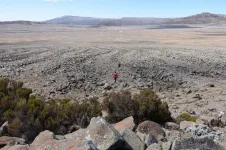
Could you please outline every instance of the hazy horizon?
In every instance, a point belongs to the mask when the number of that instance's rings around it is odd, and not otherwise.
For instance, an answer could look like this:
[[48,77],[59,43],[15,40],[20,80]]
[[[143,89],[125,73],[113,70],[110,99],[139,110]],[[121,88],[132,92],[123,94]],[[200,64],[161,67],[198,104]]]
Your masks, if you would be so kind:
[[0,4],[1,9],[0,12],[0,21],[13,21],[20,20],[39,21],[43,21],[59,17],[66,16],[80,16],[84,17],[107,18],[112,18],[135,17],[140,17],[171,18],[184,17],[205,12],[217,14],[226,14],[226,10],[225,8],[226,4],[226,0],[199,0],[198,2],[194,0],[186,1],[182,0],[173,0],[169,1],[165,0],[154,1],[140,0],[139,1],[135,0],[79,0],[22,0],[3,0]]

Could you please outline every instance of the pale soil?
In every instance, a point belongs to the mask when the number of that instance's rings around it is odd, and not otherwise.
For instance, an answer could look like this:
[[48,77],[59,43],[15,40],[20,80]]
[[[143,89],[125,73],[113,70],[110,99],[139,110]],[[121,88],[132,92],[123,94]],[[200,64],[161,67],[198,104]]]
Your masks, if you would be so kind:
[[[139,89],[149,86],[159,93],[160,97],[165,101],[167,101],[174,116],[183,111],[192,109],[197,113],[210,115],[225,110],[226,100],[226,95],[225,91],[226,85],[226,26],[219,27],[215,26],[199,28],[179,29],[149,29],[149,27],[118,27],[96,28],[59,25],[1,25],[0,30],[0,76],[23,80],[26,86],[34,89],[34,93],[47,97],[69,97],[73,99],[94,95],[98,96],[103,94],[103,87],[99,85],[102,82],[112,84],[112,71],[118,70],[120,78],[118,83],[113,85],[113,91],[123,89],[122,84],[129,84],[124,89],[129,89],[135,92]],[[193,98],[197,92],[204,99],[200,100]],[[215,87],[211,88],[206,85],[214,82]],[[191,89],[192,94],[186,94],[187,89]],[[178,109],[172,109],[174,105],[178,106]],[[118,63],[122,66],[118,69]]]

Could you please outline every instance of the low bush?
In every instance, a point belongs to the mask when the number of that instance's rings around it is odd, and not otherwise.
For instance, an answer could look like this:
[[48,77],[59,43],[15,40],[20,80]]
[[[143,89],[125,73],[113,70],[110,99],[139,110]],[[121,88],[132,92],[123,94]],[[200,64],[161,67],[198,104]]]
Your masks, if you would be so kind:
[[192,116],[188,113],[181,113],[180,116],[179,114],[177,118],[178,122],[185,121],[189,121],[196,122],[197,118],[193,116]]
[[128,91],[124,91],[117,93],[113,93],[104,99],[103,106],[104,109],[107,110],[108,114],[107,119],[108,120],[112,123],[118,122],[127,117],[132,116],[134,117],[136,124],[146,120],[151,120],[159,123],[163,123],[167,121],[171,121],[172,120],[170,110],[169,112],[167,103],[163,103],[158,97],[151,89],[147,89],[140,92],[140,94],[137,94],[132,97],[131,93]]
[[[51,100],[45,103],[43,100],[38,99],[34,96],[30,96],[32,89],[23,88],[23,83],[7,79],[0,79],[0,124],[2,124],[6,121],[8,121],[9,125],[8,129],[9,135],[18,136],[25,135],[30,132],[33,131],[38,134],[40,132],[44,130],[50,130],[55,133],[66,134],[68,129],[74,125],[82,127],[87,127],[92,117],[101,116],[101,111],[106,110],[109,114],[107,118],[106,118],[109,122],[114,123],[120,121],[126,117],[133,116],[137,124],[143,121],[147,120],[151,120],[160,123],[172,120],[169,112],[167,103],[162,103],[156,94],[151,90],[146,90],[142,91],[138,94],[132,96],[129,91],[123,91],[116,93],[112,93],[104,99],[102,104],[99,103],[97,98],[87,99],[81,103],[77,101],[72,102],[68,99],[58,100]],[[32,136],[32,138],[26,138],[30,140],[36,136]]]
[[30,96],[32,89],[22,88],[23,84],[22,82],[17,82],[12,80],[4,79],[0,79],[0,124],[2,124],[6,121],[10,122],[8,130],[10,135],[15,136],[19,136],[25,133],[32,131],[36,131],[38,135],[39,131],[47,130],[56,131],[62,126],[68,128],[75,124],[81,127],[86,127],[89,123],[92,117],[101,116],[101,106],[97,99],[97,98],[90,99],[82,103],[77,102],[71,103],[69,99],[57,100],[51,100],[46,103],[38,99],[34,96]]
[[109,122],[114,123],[122,120],[127,117],[132,116],[134,116],[136,119],[138,114],[137,113],[139,110],[139,104],[137,100],[132,99],[132,96],[130,92],[128,91],[120,91],[122,92],[114,93],[114,92],[112,93],[103,100],[103,104],[102,105],[104,110],[107,110],[108,114],[107,118],[106,118]]

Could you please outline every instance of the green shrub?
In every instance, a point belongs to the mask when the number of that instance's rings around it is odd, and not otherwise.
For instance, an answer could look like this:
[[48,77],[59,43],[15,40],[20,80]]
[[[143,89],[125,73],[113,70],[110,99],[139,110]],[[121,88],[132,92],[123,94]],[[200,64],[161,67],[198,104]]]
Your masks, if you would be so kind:
[[132,99],[132,96],[130,92],[128,91],[120,91],[122,92],[114,93],[114,92],[112,93],[103,100],[103,104],[102,104],[104,109],[107,110],[108,114],[109,114],[106,119],[110,122],[113,123],[120,121],[127,117],[132,116],[137,116],[137,113],[139,109],[139,104],[137,100]]
[[38,99],[34,96],[30,96],[32,89],[22,88],[23,84],[22,82],[17,82],[12,80],[4,79],[0,79],[0,123],[7,121],[9,122],[10,134],[15,135],[11,133],[16,133],[15,136],[19,136],[23,133],[27,133],[30,131],[37,131],[50,130],[54,132],[58,130],[61,126],[68,128],[73,125],[77,125],[84,128],[89,124],[92,117],[101,116],[101,112],[103,109],[107,110],[108,114],[107,120],[112,123],[118,122],[127,117],[132,116],[134,117],[136,124],[145,120],[152,120],[160,123],[171,120],[170,114],[167,103],[162,103],[158,97],[153,91],[149,90],[145,90],[138,94],[132,97],[131,93],[127,91],[123,91],[116,93],[112,93],[104,99],[102,104],[99,103],[97,98],[88,99],[82,102],[76,101],[72,102],[68,99],[56,100],[51,100],[46,103]]
[[12,110],[10,109],[6,111],[3,113],[3,118],[7,121],[11,122],[16,116],[16,113]]
[[4,98],[5,96],[6,95],[2,92],[0,92],[0,100]]
[[138,122],[141,122],[147,120],[151,120],[155,122],[162,123],[172,120],[170,111],[168,109],[168,104],[166,103],[162,103],[161,99],[153,91],[149,89],[139,92],[141,93],[136,95],[135,94],[134,98],[139,104],[138,119],[137,117]]
[[17,118],[15,118],[10,122],[9,126],[11,129],[18,130],[22,125],[22,123],[20,119],[16,117]]
[[182,114],[178,115],[177,119],[179,122],[184,121],[189,121],[196,122],[197,118],[193,116],[192,116],[188,113],[180,113]]
[[32,89],[22,88],[20,88],[16,90],[16,93],[19,99],[22,98],[26,98],[24,99],[28,100],[31,93],[32,93]]
[[0,92],[4,94],[4,95],[8,95],[7,88],[8,82],[9,84],[9,79],[5,78],[1,78],[0,81]]
[[159,123],[163,123],[172,119],[171,117],[171,113],[169,112],[167,103],[162,103],[160,99],[158,97],[153,91],[148,89],[149,90],[144,90],[139,93],[141,94],[137,94],[133,97],[132,97],[130,92],[126,91],[124,91],[117,93],[112,93],[107,97],[105,98],[103,103],[103,107],[108,113],[107,120],[113,123],[117,122],[127,117],[132,116],[134,117],[135,121],[137,124],[143,121],[147,120],[151,120]]

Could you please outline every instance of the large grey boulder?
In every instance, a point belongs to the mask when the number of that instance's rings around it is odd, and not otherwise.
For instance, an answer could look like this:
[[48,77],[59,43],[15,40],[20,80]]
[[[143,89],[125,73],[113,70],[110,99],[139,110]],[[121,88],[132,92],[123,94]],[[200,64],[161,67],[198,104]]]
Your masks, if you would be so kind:
[[195,150],[224,150],[224,148],[207,137],[203,138],[196,138],[190,137],[192,138],[184,139],[183,139],[179,141],[174,141],[172,145],[171,150],[180,150],[184,149]]
[[139,137],[141,140],[145,142],[145,141],[147,134],[139,132],[136,132],[136,133]]
[[87,128],[87,134],[86,139],[90,139],[96,145],[98,149],[102,150],[106,150],[106,149],[110,150],[117,149],[131,149],[127,143],[124,140],[118,131],[109,123],[101,117],[96,117],[98,118],[92,118],[90,123],[88,127]]
[[93,143],[98,149],[102,150],[106,150],[106,149],[110,150],[119,149],[124,149],[128,150],[132,149],[128,144],[123,138],[117,130],[109,123],[101,117],[96,117],[98,118],[92,118],[89,125],[86,129],[81,129],[70,134],[65,135],[65,138],[68,139],[84,140],[85,139],[87,141],[92,141]]
[[146,121],[142,122],[142,123],[138,125],[137,129],[137,133],[138,132],[145,134],[149,134],[149,133],[155,137],[155,138],[159,140],[164,137],[165,137],[165,133],[161,126],[158,124],[154,122],[150,121]]
[[190,134],[197,136],[202,136],[206,135],[211,132],[210,128],[206,125],[205,125],[199,124],[201,125],[195,125],[189,126],[184,130],[188,133],[192,133]]
[[186,132],[191,134],[195,137],[202,137],[200,138],[208,137],[208,138],[216,141],[221,137],[222,137],[226,136],[226,133],[221,131],[213,131],[206,125],[205,125],[199,124],[201,125],[196,125],[187,127],[185,130]]
[[145,148],[145,143],[140,139],[138,135],[131,130],[129,129],[124,129],[121,134],[124,139],[132,148],[132,149],[137,150],[144,150]]
[[153,144],[158,143],[158,141],[153,135],[149,133],[146,137],[145,140],[145,144],[148,146]]
[[172,142],[164,142],[166,143],[162,143],[162,150],[171,150],[171,148]]
[[146,150],[162,150],[162,148],[160,144],[155,144],[157,143],[153,144],[149,146],[148,147]]

